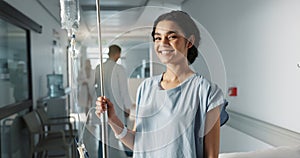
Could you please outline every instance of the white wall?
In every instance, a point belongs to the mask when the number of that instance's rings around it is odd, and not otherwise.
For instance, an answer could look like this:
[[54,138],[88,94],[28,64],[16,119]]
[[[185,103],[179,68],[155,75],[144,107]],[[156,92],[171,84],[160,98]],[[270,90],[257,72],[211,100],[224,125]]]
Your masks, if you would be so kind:
[[[36,0],[6,0],[7,4],[8,3],[40,25],[42,25],[42,32],[41,34],[31,31],[31,54],[32,68],[33,90],[33,96],[34,104],[36,104],[36,100],[47,95],[47,85],[46,74],[52,74],[52,51],[51,53],[52,40],[55,39],[52,31],[54,29],[59,32],[60,36],[60,41],[59,41],[64,49],[67,44],[67,39],[65,31],[60,28],[60,23],[58,22],[45,11],[40,4],[38,4]],[[63,68],[64,78],[64,83],[66,86],[66,67]],[[62,52],[62,59],[66,59],[66,54]]]
[[300,95],[299,91],[300,87],[300,69],[296,67],[300,59],[300,9],[300,1],[298,0],[230,0],[187,0],[181,8],[189,13],[208,30],[220,50],[224,60],[227,78],[227,86],[238,86],[238,96],[230,98],[229,109],[291,130],[296,132],[300,132],[299,116],[300,106]]

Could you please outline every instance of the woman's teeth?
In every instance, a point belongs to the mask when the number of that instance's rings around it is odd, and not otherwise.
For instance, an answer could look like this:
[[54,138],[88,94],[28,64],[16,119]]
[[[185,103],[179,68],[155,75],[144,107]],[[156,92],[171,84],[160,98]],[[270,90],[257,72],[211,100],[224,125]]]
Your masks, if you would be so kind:
[[169,51],[164,50],[166,51],[161,51],[162,56],[163,55],[166,55],[172,52],[172,50],[167,50]]

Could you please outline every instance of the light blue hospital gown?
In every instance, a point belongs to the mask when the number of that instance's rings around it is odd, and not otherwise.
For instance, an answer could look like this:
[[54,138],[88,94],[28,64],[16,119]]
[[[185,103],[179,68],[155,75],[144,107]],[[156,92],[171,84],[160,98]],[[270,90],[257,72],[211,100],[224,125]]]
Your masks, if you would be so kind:
[[134,158],[199,158],[203,157],[203,145],[204,129],[206,113],[214,108],[223,104],[224,100],[222,91],[216,86],[198,74],[193,74],[178,86],[172,89],[167,90],[163,90],[160,85],[162,75],[147,79],[141,84],[137,93],[136,132],[134,146]]

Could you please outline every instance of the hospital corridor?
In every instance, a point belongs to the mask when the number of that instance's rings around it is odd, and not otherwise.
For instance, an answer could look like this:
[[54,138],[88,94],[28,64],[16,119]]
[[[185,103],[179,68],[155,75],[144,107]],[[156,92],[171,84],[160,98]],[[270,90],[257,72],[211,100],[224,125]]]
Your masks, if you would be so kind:
[[0,158],[164,158],[300,158],[300,35],[300,0],[294,0],[114,0],[0,0]]

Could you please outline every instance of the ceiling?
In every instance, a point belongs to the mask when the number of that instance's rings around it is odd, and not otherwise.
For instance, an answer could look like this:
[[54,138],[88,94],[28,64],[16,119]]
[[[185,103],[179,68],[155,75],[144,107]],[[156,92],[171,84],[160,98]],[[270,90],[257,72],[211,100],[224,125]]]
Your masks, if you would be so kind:
[[[123,47],[132,47],[141,46],[145,43],[149,42],[149,37],[152,24],[155,18],[162,13],[170,10],[170,8],[179,9],[181,5],[185,0],[100,0],[101,29],[102,45],[108,45],[112,43],[120,44]],[[97,19],[96,4],[96,0],[79,0],[80,10],[80,25],[76,34],[78,42],[79,40],[83,46],[98,48],[98,43]],[[60,24],[60,0],[35,0]],[[72,0],[65,0],[70,1]]]

